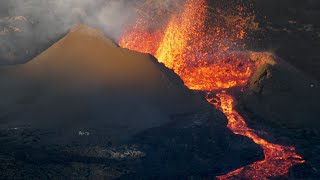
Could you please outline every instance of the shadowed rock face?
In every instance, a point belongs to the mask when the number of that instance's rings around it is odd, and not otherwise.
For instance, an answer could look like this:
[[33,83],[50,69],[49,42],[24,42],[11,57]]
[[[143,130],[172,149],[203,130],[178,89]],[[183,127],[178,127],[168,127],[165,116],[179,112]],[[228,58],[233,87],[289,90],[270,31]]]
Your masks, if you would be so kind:
[[289,126],[291,125],[296,126],[312,128],[318,127],[320,130],[320,122],[318,116],[320,109],[319,105],[320,100],[319,85],[318,81],[311,79],[287,63],[280,62],[276,64],[265,64],[258,69],[252,77],[249,83],[249,88],[243,96],[243,100],[248,109],[270,121],[278,122],[282,122]]
[[26,64],[15,67],[3,67],[0,80],[3,87],[0,91],[2,98],[0,105],[2,112],[8,120],[8,126],[18,125],[22,121],[33,126],[47,126],[58,125],[62,122],[69,123],[74,127],[88,127],[88,120],[106,123],[118,124],[117,131],[123,127],[123,134],[136,131],[134,127],[141,129],[153,127],[168,122],[170,114],[181,114],[190,113],[206,107],[205,101],[188,90],[178,76],[147,54],[143,54],[120,48],[111,41],[105,38],[102,33],[90,28],[80,25],[71,30],[69,34],[40,55]]
[[227,121],[223,114],[207,103],[204,98],[186,88],[181,80],[175,73],[156,61],[152,56],[120,48],[100,32],[85,26],[81,25],[74,28],[63,38],[47,50],[34,59],[25,64],[13,66],[2,66],[0,70],[0,99],[0,143],[4,146],[0,150],[0,176],[6,178],[12,177],[33,179],[62,178],[73,176],[81,178],[102,178],[109,179],[119,177],[127,178],[152,177],[157,177],[166,179],[171,177],[206,176],[216,176],[263,158],[261,150],[252,142],[245,138],[233,135],[226,127]]
[[320,123],[319,116],[320,108],[319,104],[320,100],[320,85],[318,81],[311,79],[289,64],[280,61],[275,64],[266,64],[260,67],[252,77],[249,83],[249,88],[242,94],[241,101],[242,109],[249,115],[247,119],[248,124],[256,130],[265,131],[273,136],[267,136],[261,133],[260,136],[272,142],[292,145],[296,147],[297,153],[301,155],[306,162],[302,165],[293,167],[288,178],[297,179],[319,179],[320,176],[319,171],[320,168],[319,163],[320,158],[319,154],[320,150]]

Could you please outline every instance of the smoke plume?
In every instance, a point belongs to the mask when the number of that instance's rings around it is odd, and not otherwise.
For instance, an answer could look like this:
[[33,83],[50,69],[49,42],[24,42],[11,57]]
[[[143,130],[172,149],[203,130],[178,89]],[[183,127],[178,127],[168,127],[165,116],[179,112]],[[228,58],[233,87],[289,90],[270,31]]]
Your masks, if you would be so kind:
[[[20,0],[2,0],[0,3],[0,64],[9,64],[24,63],[43,51],[64,35],[74,24],[82,23],[104,31],[107,36],[116,41],[130,24],[134,23],[138,13],[137,9],[147,3],[149,7],[156,9],[160,6],[164,9],[171,7],[175,0],[158,1],[154,0],[64,0],[30,0],[26,1]],[[144,17],[149,17],[148,12]]]

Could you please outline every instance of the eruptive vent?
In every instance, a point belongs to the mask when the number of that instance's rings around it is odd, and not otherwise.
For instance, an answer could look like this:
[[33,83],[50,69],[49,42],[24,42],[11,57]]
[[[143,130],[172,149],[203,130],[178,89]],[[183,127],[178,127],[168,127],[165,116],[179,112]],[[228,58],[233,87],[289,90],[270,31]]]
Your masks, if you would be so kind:
[[[251,139],[264,149],[265,159],[263,160],[218,177],[220,179],[227,179],[235,177],[240,177],[252,179],[265,179],[268,177],[274,177],[286,175],[292,166],[304,162],[302,158],[296,154],[294,148],[273,144],[259,137],[254,130],[249,128],[242,117],[233,108],[235,99],[224,91],[233,87],[241,87],[245,86],[252,73],[260,64],[250,60],[250,52],[244,51],[244,45],[243,40],[246,35],[247,30],[252,27],[249,20],[252,13],[247,13],[244,6],[238,5],[235,8],[239,16],[231,18],[219,11],[215,12],[214,17],[220,19],[212,23],[207,19],[213,15],[205,0],[186,0],[182,9],[172,13],[167,23],[161,25],[156,28],[152,28],[150,24],[163,19],[163,10],[159,10],[159,14],[151,19],[145,18],[143,12],[138,18],[136,24],[129,28],[119,42],[122,47],[138,51],[152,54],[161,62],[176,72],[190,89],[206,91],[208,95],[207,99],[209,103],[213,104],[221,110],[226,116],[229,122],[228,127],[236,134],[245,136]],[[221,91],[215,97],[211,97],[214,91],[216,92]],[[149,9],[143,9],[145,12]]]
[[[176,12],[171,15],[168,23],[163,25],[167,28],[160,27],[155,28],[149,25],[148,21],[158,21],[162,22],[163,17],[160,14],[157,18],[148,19],[142,14],[133,27],[128,29],[119,43],[122,47],[138,51],[152,54],[169,68],[173,69],[184,81],[189,88],[196,90],[215,90],[245,85],[247,80],[255,67],[254,63],[250,61],[247,53],[238,53],[230,51],[232,48],[245,46],[241,42],[245,35],[246,22],[240,21],[229,21],[226,16],[223,25],[215,26],[215,24],[206,24],[208,18],[207,3],[203,0],[196,1],[194,0],[188,0],[181,11]],[[243,7],[239,7],[240,11]]]

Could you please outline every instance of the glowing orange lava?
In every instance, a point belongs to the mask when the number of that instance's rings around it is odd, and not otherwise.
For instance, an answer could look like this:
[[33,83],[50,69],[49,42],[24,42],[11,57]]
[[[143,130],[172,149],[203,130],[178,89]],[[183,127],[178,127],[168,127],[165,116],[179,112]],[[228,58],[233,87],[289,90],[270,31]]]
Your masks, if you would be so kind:
[[[119,42],[120,46],[126,48],[154,55],[159,61],[163,63],[169,68],[173,69],[183,80],[188,87],[192,89],[204,90],[211,89],[221,89],[245,85],[247,80],[250,76],[255,66],[254,62],[251,62],[248,54],[242,53],[242,55],[235,52],[229,51],[234,45],[240,43],[245,33],[243,24],[241,21],[232,23],[226,20],[225,27],[212,26],[205,24],[208,15],[207,8],[207,4],[205,0],[187,0],[181,13],[179,11],[171,16],[171,18],[162,31],[151,29],[147,24],[149,19],[144,17],[138,19],[136,24],[127,31]],[[229,33],[229,29],[232,29],[232,33]],[[161,15],[157,18],[161,20]]]
[[288,174],[288,168],[296,164],[303,163],[304,161],[301,156],[297,155],[295,152],[295,148],[273,144],[261,138],[256,134],[254,130],[249,128],[244,120],[238,112],[233,109],[234,103],[234,98],[224,92],[216,95],[218,98],[207,98],[208,102],[212,103],[218,108],[227,116],[228,120],[228,128],[232,130],[234,134],[245,136],[253,140],[254,142],[262,147],[264,151],[265,159],[261,161],[252,164],[238,169],[225,175],[217,177],[219,179],[229,179],[237,177],[244,179],[267,179],[267,177],[275,177],[284,175]]
[[[164,28],[154,30],[147,27],[148,21],[143,17],[138,18],[137,23],[125,33],[123,37],[119,42],[122,47],[138,51],[152,54],[161,62],[176,72],[190,89],[208,91],[208,92],[227,89],[233,87],[242,87],[246,85],[248,80],[255,69],[259,66],[259,62],[254,62],[250,60],[250,54],[245,51],[233,51],[234,48],[244,47],[241,43],[246,34],[246,29],[247,25],[237,17],[235,21],[225,18],[224,23],[214,24],[207,24],[208,12],[208,6],[205,0],[186,0],[183,10],[172,14],[171,18]],[[296,164],[304,162],[300,156],[296,154],[294,148],[273,144],[261,138],[253,132],[255,131],[249,128],[242,117],[233,109],[234,98],[223,92],[218,94],[216,99],[211,98],[207,98],[208,102],[213,104],[225,114],[229,122],[228,127],[236,134],[248,137],[264,149],[265,159],[229,173],[227,175],[216,177],[220,179],[228,179],[239,177],[246,179],[264,179],[271,177],[286,175],[290,167]]]

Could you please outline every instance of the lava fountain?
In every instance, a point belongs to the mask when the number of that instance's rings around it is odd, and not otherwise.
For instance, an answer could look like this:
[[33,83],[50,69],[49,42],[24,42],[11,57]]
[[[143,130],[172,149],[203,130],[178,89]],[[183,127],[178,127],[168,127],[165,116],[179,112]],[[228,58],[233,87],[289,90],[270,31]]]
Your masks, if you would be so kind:
[[[217,177],[219,179],[230,179],[239,177],[243,179],[266,179],[270,177],[282,176],[288,174],[289,168],[296,164],[305,162],[300,156],[296,154],[295,148],[273,144],[263,139],[256,134],[254,130],[248,127],[245,121],[241,116],[233,107],[235,100],[232,96],[227,94],[226,90],[233,87],[244,87],[247,83],[254,70],[260,65],[256,62],[250,60],[250,53],[244,50],[238,51],[245,46],[242,41],[246,35],[246,31],[249,27],[244,19],[248,19],[243,6],[237,6],[236,8],[243,17],[238,20],[232,21],[224,15],[220,16],[222,23],[212,24],[207,23],[208,13],[208,5],[205,0],[186,0],[182,10],[172,13],[167,24],[155,29],[148,27],[148,20],[142,16],[137,18],[137,22],[125,33],[119,43],[122,47],[154,55],[158,60],[176,72],[190,89],[204,91],[208,92],[207,101],[214,105],[224,113],[228,120],[228,128],[235,134],[245,136],[251,139],[263,148],[264,152],[264,160],[252,164],[233,171],[225,175]],[[213,91],[218,92],[215,97],[211,97]],[[161,13],[158,18],[161,19]]]

